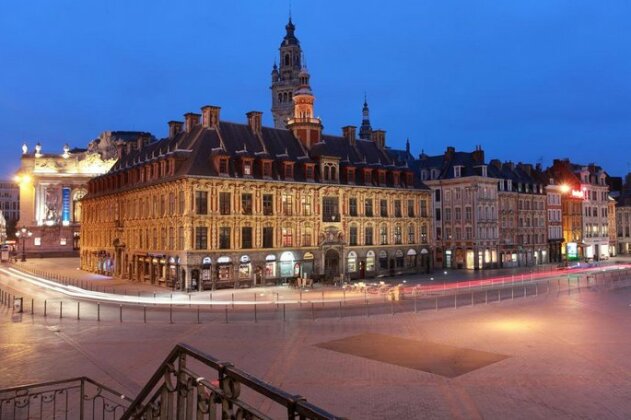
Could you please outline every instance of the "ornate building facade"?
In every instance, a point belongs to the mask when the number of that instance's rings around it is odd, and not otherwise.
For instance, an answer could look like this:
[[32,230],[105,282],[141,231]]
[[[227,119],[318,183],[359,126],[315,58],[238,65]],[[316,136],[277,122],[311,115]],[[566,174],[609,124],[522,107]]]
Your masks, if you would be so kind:
[[125,152],[109,172],[90,181],[83,203],[86,215],[82,228],[81,268],[85,270],[102,272],[130,279],[184,289],[206,289],[239,283],[260,285],[291,278],[361,279],[407,272],[411,273],[430,272],[431,266],[430,192],[408,165],[408,153],[387,148],[383,130],[371,130],[369,138],[357,138],[355,126],[344,127],[341,136],[323,134],[321,121],[314,116],[314,97],[306,68],[301,65],[301,51],[291,20],[280,49],[281,65],[272,74],[272,93],[274,128],[262,127],[262,113],[254,111],[247,114],[247,123],[239,124],[221,121],[219,107],[204,106],[200,114],[186,113],[183,122],[171,121],[167,138],[139,149]]
[[77,255],[80,245],[80,225],[82,217],[82,206],[80,201],[87,192],[87,184],[89,179],[107,172],[117,160],[119,150],[129,142],[128,138],[142,136],[149,141],[152,137],[147,133],[125,132],[104,132],[100,137],[89,144],[87,149],[70,149],[66,144],[61,153],[45,153],[39,143],[30,152],[27,145],[23,145],[22,150],[21,166],[14,180],[19,186],[20,206],[19,227],[26,227],[32,232],[32,236],[26,239],[25,249],[28,255],[43,256],[58,256]]

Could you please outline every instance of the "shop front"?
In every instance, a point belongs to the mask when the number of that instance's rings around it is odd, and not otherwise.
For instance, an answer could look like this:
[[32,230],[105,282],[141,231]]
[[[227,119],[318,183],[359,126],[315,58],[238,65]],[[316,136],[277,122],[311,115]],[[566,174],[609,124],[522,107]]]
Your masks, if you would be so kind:
[[252,282],[252,265],[251,258],[247,255],[242,255],[239,259],[239,263],[238,278],[239,282]]
[[233,281],[233,263],[231,258],[227,256],[222,256],[217,258],[216,262],[217,268],[217,285],[229,283]]
[[201,273],[201,286],[200,284],[202,290],[209,290],[213,288],[212,275],[212,259],[209,255],[202,258]]
[[271,254],[265,257],[264,279],[265,283],[266,283],[275,279],[278,277],[277,272],[277,260],[275,255]]
[[280,277],[285,279],[296,276],[294,273],[294,267],[296,260],[294,253],[290,251],[286,251],[281,254],[280,261]]

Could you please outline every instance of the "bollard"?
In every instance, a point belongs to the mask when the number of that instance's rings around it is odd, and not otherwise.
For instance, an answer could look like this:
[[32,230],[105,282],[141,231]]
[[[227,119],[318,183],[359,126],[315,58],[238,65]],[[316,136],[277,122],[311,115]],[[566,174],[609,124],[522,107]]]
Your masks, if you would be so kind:
[[523,288],[524,294],[523,298],[524,297],[528,296],[527,295],[526,291],[526,287],[525,284]]
[[311,308],[312,320],[316,321],[315,320],[314,304],[312,301],[311,304]]
[[254,297],[254,302],[258,301],[257,300],[257,294],[255,293],[253,293]]
[[60,320],[62,318],[63,308],[63,303],[64,302],[60,301],[60,307],[59,316]]
[[287,305],[283,304],[283,321],[286,321],[286,306]]
[[435,299],[435,310],[438,311],[438,296],[436,296]]
[[48,316],[47,315],[47,302],[45,299],[44,304],[44,317]]
[[190,294],[188,295],[189,299],[189,309],[191,306],[191,295]]
[[535,296],[538,296],[538,283],[536,283],[535,286]]
[[147,320],[146,311],[146,308],[147,310],[146,306],[143,305],[143,321],[146,325]]
[[324,290],[322,290],[322,305],[324,308]]
[[201,306],[197,305],[197,323],[200,324],[200,307]]
[[365,286],[364,291],[365,302],[367,305],[367,289]]
[[454,294],[454,308],[457,309],[457,294]]
[[31,299],[31,313],[33,316],[34,312],[34,299]]
[[299,292],[299,302],[301,308],[302,306],[302,289],[300,289]]
[[512,284],[511,289],[511,300],[514,300],[514,287]]
[[156,294],[154,291],[153,295],[154,301],[156,298]]
[[234,311],[234,293],[232,293],[232,308]]
[[227,325],[228,321],[228,307],[229,306],[225,305],[225,322]]
[[394,298],[391,302],[391,315],[393,316],[395,315],[394,300]]
[[342,317],[342,303],[343,302],[339,301],[339,319],[343,318]]
[[97,321],[100,321],[100,302],[98,302],[97,305]]
[[80,320],[80,303],[78,300],[77,305],[77,320]]
[[122,323],[123,321],[123,307],[122,303],[119,307],[119,322]]
[[343,300],[345,303],[346,299],[346,289],[343,289]]
[[488,304],[488,288],[485,292],[485,304]]
[[474,295],[472,291],[471,293],[471,306],[475,305],[474,304]]
[[170,324],[173,324],[172,313],[172,304],[170,304],[169,309],[169,320]]
[[501,302],[501,291],[502,290],[498,289],[498,302]]
[[213,301],[212,292],[210,292],[209,295],[210,301],[212,302]]
[[257,305],[255,302],[254,307],[254,322],[257,323]]
[[419,312],[417,310],[417,294],[415,289],[414,292],[414,311],[415,313]]

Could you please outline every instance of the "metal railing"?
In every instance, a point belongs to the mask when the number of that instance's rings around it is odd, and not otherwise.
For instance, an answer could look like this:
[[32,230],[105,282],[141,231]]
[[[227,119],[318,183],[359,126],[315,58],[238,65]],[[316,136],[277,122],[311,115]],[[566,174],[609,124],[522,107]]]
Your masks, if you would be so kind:
[[120,418],[130,405],[131,399],[105,386],[85,377],[22,386],[0,390],[0,419],[10,419],[14,420],[25,419],[46,419],[86,419],[103,420]]
[[[185,344],[178,344],[171,352],[121,418],[126,419],[253,419],[268,419],[284,417],[290,419],[333,419],[337,417],[309,403],[302,396],[292,395],[265,382],[245,372]],[[265,413],[254,405],[267,407]]]

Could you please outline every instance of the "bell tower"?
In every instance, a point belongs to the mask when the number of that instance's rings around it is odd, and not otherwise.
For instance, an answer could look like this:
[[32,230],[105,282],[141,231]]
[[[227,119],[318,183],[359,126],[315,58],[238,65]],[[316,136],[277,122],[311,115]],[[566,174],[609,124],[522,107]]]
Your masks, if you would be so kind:
[[298,76],[299,80],[299,87],[293,93],[293,116],[288,120],[286,125],[301,142],[308,151],[312,145],[320,141],[322,126],[320,119],[314,117],[314,104],[315,98],[311,90],[309,82],[310,76],[306,68],[303,67]]
[[288,23],[285,27],[286,33],[280,46],[279,66],[275,63],[271,74],[272,108],[272,112],[275,128],[286,128],[286,123],[293,115],[293,92],[300,87],[299,75],[302,67],[302,52],[299,41],[294,34],[295,30],[295,26],[290,17]]

